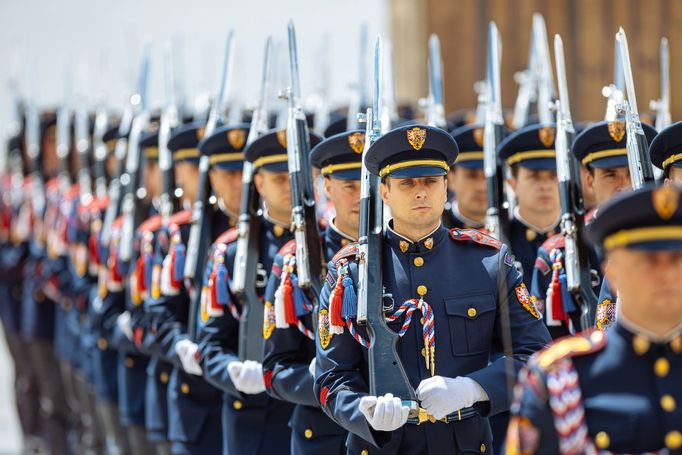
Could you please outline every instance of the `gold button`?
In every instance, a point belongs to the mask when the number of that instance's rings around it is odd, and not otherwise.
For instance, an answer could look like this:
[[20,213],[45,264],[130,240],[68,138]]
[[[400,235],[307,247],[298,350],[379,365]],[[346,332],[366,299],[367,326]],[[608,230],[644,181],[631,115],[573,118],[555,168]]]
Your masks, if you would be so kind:
[[479,448],[481,453],[485,453],[485,452],[487,448],[486,444],[484,443],[482,443]]
[[632,343],[634,351],[639,355],[643,355],[649,350],[650,344],[649,340],[642,336],[636,335],[633,339]]
[[282,236],[284,232],[284,228],[280,225],[275,224],[273,228],[273,231],[276,237],[280,237]]
[[97,342],[97,345],[100,350],[104,350],[107,348],[108,344],[105,338],[99,338]]
[[654,370],[655,374],[659,377],[665,377],[669,374],[670,366],[669,361],[665,358],[660,358],[658,359],[657,359],[654,365]]
[[190,390],[190,388],[188,384],[184,383],[181,386],[181,392],[184,394],[188,394]]
[[423,285],[419,285],[417,288],[417,291],[418,295],[423,297],[427,292],[428,291],[427,287]]
[[233,403],[233,407],[235,410],[239,410],[242,409],[243,405],[243,403],[239,400],[235,400]]
[[469,308],[467,312],[467,315],[472,318],[476,316],[477,314],[477,310],[474,308]]
[[528,242],[531,242],[537,238],[537,233],[534,231],[530,229],[527,229],[525,235]]
[[605,449],[609,447],[610,443],[610,438],[609,436],[606,432],[602,431],[598,433],[597,433],[595,437],[595,443],[597,447],[601,449]]
[[678,354],[682,352],[682,336],[679,336],[671,340],[670,344],[671,348],[674,352]]
[[423,266],[424,262],[424,259],[421,257],[416,257],[413,262],[416,267],[420,267]]
[[160,379],[161,383],[166,384],[167,384],[169,380],[169,376],[167,372],[162,372],[160,375]]
[[124,363],[124,365],[128,368],[132,368],[134,365],[134,360],[130,357],[126,357]]
[[675,430],[668,433],[665,437],[665,444],[668,449],[674,450],[679,449],[682,445],[682,433],[676,430]]
[[676,408],[676,402],[674,398],[670,395],[667,394],[662,396],[660,400],[660,404],[662,408],[663,409],[668,412],[673,412]]
[[364,448],[361,452],[361,455],[368,455],[368,451],[365,449]]
[[304,431],[304,435],[306,439],[311,439],[313,435],[313,431],[309,428]]

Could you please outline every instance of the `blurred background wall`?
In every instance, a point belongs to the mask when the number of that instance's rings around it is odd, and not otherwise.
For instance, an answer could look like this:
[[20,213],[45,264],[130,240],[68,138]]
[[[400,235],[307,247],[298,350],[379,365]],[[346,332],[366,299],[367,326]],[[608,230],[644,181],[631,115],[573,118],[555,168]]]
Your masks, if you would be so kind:
[[671,108],[673,122],[682,117],[682,92],[674,82],[682,80],[682,60],[675,57],[682,54],[682,1],[676,0],[391,0],[390,5],[391,26],[397,65],[396,84],[398,93],[409,100],[427,94],[426,58],[428,33],[436,33],[440,37],[444,64],[444,84],[446,112],[475,106],[474,82],[484,78],[488,20],[495,20],[503,40],[502,65],[502,94],[504,107],[512,107],[519,88],[512,76],[527,65],[532,12],[541,12],[545,17],[552,61],[554,33],[560,33],[564,41],[570,102],[574,120],[599,120],[603,117],[606,105],[600,89],[613,81],[614,40],[620,25],[627,34],[640,114],[649,109],[649,100],[660,97],[659,44],[661,36],[668,36],[670,48]]

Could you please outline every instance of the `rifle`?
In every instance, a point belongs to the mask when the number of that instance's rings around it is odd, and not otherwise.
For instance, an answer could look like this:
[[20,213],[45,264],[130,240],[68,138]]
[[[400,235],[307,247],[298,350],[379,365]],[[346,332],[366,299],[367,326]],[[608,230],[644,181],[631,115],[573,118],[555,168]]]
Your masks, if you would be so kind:
[[655,181],[649,150],[649,146],[639,119],[634,85],[626,35],[622,27],[615,36],[620,47],[622,68],[627,95],[627,99],[625,99],[616,107],[618,112],[625,115],[627,141],[626,146],[631,179],[633,189],[638,189]]
[[622,64],[621,49],[616,38],[614,48],[614,76],[613,83],[602,88],[602,95],[608,99],[607,103],[607,107],[604,119],[609,122],[619,120],[619,114],[617,111],[617,106],[624,100],[624,86]]
[[390,393],[402,399],[403,404],[410,407],[410,416],[415,416],[418,412],[417,399],[396,349],[400,336],[390,329],[385,322],[385,313],[383,302],[382,256],[383,242],[383,204],[379,194],[380,177],[369,173],[364,163],[368,149],[383,135],[381,108],[383,73],[382,41],[380,35],[376,41],[374,52],[374,89],[373,104],[361,118],[366,122],[366,136],[361,175],[361,192],[359,234],[357,259],[358,263],[358,296],[357,323],[366,326],[370,343],[368,351],[369,371],[369,395],[380,396]]
[[534,42],[536,49],[536,56],[537,74],[536,78],[537,86],[537,108],[539,123],[543,125],[548,125],[555,122],[551,108],[554,96],[554,88],[552,71],[545,22],[543,16],[538,13],[533,13],[533,26]]
[[119,244],[119,258],[124,263],[128,263],[133,259],[134,241],[135,230],[143,217],[144,204],[140,200],[146,195],[146,191],[139,191],[142,182],[141,173],[141,166],[144,164],[139,144],[141,136],[148,127],[150,115],[147,106],[147,84],[141,86],[138,96],[137,112],[133,120],[128,141],[128,147],[125,166],[125,173],[120,177],[123,184],[123,197],[120,208],[123,219]]
[[67,89],[65,98],[57,113],[56,128],[56,151],[59,162],[58,189],[61,195],[65,194],[72,182],[69,166],[69,162],[71,149],[71,111],[68,102],[70,97]]
[[513,129],[517,130],[527,125],[529,120],[532,101],[533,102],[537,100],[537,83],[535,79],[536,75],[535,69],[537,65],[536,58],[535,33],[532,33],[529,48],[528,65],[526,69],[515,73],[514,78],[515,82],[519,84],[519,89],[514,108],[512,124]]
[[585,211],[581,189],[579,165],[576,157],[570,152],[575,134],[571,116],[568,94],[563,45],[561,37],[556,33],[554,43],[559,99],[554,102],[557,118],[557,131],[555,145],[561,209],[561,233],[565,240],[564,267],[566,271],[567,288],[580,310],[580,330],[587,330],[595,325],[595,313],[598,299],[591,288],[591,272],[586,247],[584,218]]
[[428,41],[429,52],[428,65],[429,87],[429,93],[426,102],[426,120],[428,125],[438,127],[443,129],[447,128],[444,109],[443,90],[443,78],[441,50],[439,38],[436,34],[431,34]]
[[[110,243],[112,226],[121,209],[121,201],[122,179],[124,175],[125,163],[128,146],[128,137],[131,132],[133,120],[141,108],[142,93],[146,91],[149,65],[149,55],[146,48],[142,56],[138,73],[137,90],[131,96],[129,102],[124,110],[118,129],[118,136],[115,148],[116,167],[114,175],[110,182],[108,191],[109,201],[105,214],[100,237],[102,258],[107,258]],[[106,149],[99,149],[104,152],[101,157],[102,161],[106,161]]]
[[[291,86],[287,88],[286,98],[288,102],[287,148],[291,196],[291,227],[293,231],[296,243],[296,263],[299,287],[306,290],[314,308],[313,314],[317,316],[317,301],[321,291],[322,259],[321,243],[317,223],[313,185],[313,180],[309,158],[310,152],[310,138],[304,113],[300,106],[300,87],[298,67],[297,46],[294,25],[289,21],[288,28],[289,51]],[[318,318],[313,317],[313,322]]]
[[77,180],[79,184],[80,198],[80,203],[85,206],[92,201],[92,182],[90,172],[91,167],[90,156],[91,143],[90,138],[90,119],[89,114],[85,106],[81,105],[76,109],[75,118],[75,134],[76,148],[79,158],[79,168],[77,176]]
[[[239,325],[239,337],[238,354],[240,359],[261,361],[263,356],[262,337],[263,306],[256,292],[256,279],[259,251],[258,245],[262,222],[262,215],[259,196],[253,183],[254,165],[245,159],[243,167],[242,188],[240,207],[240,214],[237,227],[238,233],[236,252],[234,260],[232,290],[240,300],[242,309]],[[272,51],[271,37],[267,37],[265,45],[260,90],[259,102],[253,112],[245,149],[268,130],[268,111],[267,107]]]
[[[196,314],[200,301],[203,276],[211,234],[212,217],[213,213],[212,207],[207,204],[212,191],[208,174],[210,166],[208,155],[201,155],[199,166],[199,175],[196,198],[193,204],[190,230],[184,272],[184,278],[190,290],[190,302],[188,328],[190,339],[194,340],[196,336]],[[205,130],[204,137],[210,136],[215,128],[223,124],[225,103],[231,78],[232,63],[234,55],[234,32],[231,28],[228,32],[224,56],[221,79],[218,96],[215,103],[211,108]]]
[[670,94],[669,65],[669,47],[667,37],[662,37],[660,44],[660,60],[661,82],[661,96],[659,100],[650,100],[650,108],[656,112],[655,125],[657,131],[659,132],[671,124],[670,103],[669,92]]
[[159,149],[159,164],[162,183],[160,201],[160,213],[163,219],[163,224],[167,227],[169,219],[178,208],[178,200],[174,197],[175,181],[172,154],[168,147],[168,142],[171,136],[172,130],[179,125],[181,116],[176,95],[179,86],[176,84],[174,71],[173,58],[173,47],[165,49],[164,58],[164,74],[166,97],[167,103],[160,120],[158,145]]
[[31,196],[30,194],[31,207],[36,223],[34,235],[34,240],[38,245],[42,247],[44,242],[44,231],[36,232],[40,229],[45,228],[38,225],[44,214],[45,208],[45,192],[43,175],[40,161],[41,155],[40,112],[33,101],[27,106],[26,119],[26,154],[28,159],[31,187]]
[[495,23],[491,21],[489,26],[486,85],[486,110],[484,130],[484,171],[487,183],[487,194],[488,208],[486,214],[486,229],[499,240],[509,245],[510,233],[510,224],[504,192],[504,165],[497,153],[497,147],[503,135],[504,122],[501,104],[500,81],[500,66],[501,54],[499,33]]
[[346,130],[351,130],[357,128],[358,122],[357,114],[362,113],[368,104],[368,99],[366,83],[368,79],[366,72],[368,61],[367,49],[368,39],[368,24],[365,22],[361,24],[359,37],[358,68],[358,79],[356,83],[354,94],[351,98],[348,109]]
[[104,135],[107,131],[109,118],[107,110],[103,103],[96,109],[93,137],[93,149],[94,161],[93,165],[94,177],[94,192],[98,200],[106,198],[107,188],[106,161],[109,151],[107,146],[103,139]]

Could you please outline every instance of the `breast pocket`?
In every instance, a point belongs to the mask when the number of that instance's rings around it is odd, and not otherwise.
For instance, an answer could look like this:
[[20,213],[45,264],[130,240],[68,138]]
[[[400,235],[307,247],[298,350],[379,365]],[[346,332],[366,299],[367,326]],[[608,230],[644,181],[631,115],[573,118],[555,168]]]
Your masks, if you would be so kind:
[[452,350],[454,355],[464,355],[479,354],[489,351],[491,344],[496,312],[496,303],[493,294],[477,294],[444,298],[446,312],[448,319]]

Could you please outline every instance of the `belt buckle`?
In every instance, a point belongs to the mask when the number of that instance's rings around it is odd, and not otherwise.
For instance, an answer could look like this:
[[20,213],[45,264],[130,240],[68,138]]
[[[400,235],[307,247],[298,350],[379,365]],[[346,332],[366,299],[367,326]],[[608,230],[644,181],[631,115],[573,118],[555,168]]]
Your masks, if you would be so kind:
[[418,413],[418,421],[417,425],[421,425],[423,423],[429,422],[433,423],[437,420],[432,416],[428,414],[428,412],[424,409],[420,407]]

